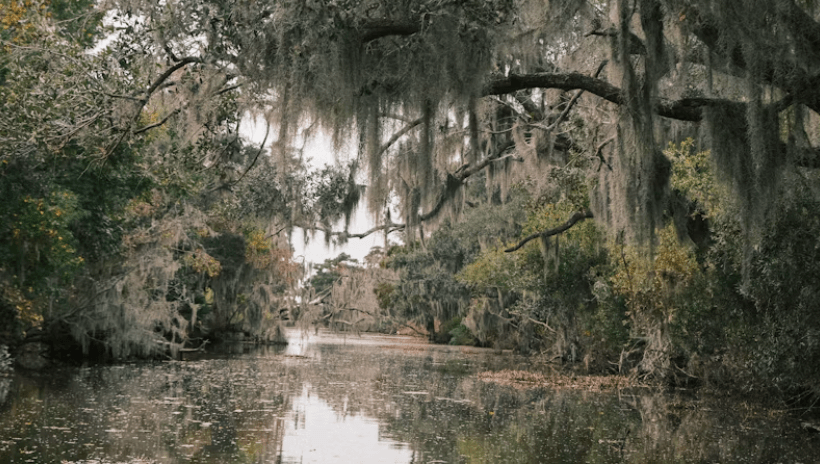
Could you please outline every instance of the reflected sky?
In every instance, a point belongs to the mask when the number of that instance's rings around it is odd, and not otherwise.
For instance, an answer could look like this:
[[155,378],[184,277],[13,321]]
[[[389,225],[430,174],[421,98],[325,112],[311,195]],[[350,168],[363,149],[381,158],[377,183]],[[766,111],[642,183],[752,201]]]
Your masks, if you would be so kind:
[[306,385],[301,394],[292,400],[292,416],[288,420],[282,446],[282,464],[315,463],[350,463],[352,456],[359,463],[409,463],[413,456],[407,444],[380,438],[380,426],[378,421],[355,413],[337,412],[315,394],[311,394],[311,385]]

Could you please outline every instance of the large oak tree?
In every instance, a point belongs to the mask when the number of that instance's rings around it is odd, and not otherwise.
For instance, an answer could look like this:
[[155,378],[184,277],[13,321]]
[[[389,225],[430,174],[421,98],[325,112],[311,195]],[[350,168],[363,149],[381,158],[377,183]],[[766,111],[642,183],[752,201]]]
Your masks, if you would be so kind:
[[780,172],[793,166],[817,166],[816,112],[820,109],[820,26],[815,2],[800,0],[613,0],[375,1],[317,0],[304,2],[197,0],[159,3],[127,0],[112,2],[125,25],[130,47],[167,60],[167,72],[186,66],[207,70],[203,86],[237,90],[246,109],[264,110],[277,128],[278,146],[283,149],[306,128],[321,125],[341,147],[350,137],[357,141],[358,165],[369,173],[368,200],[372,212],[382,215],[392,191],[401,199],[403,224],[384,219],[381,227],[386,231],[435,219],[448,205],[459,210],[464,180],[482,170],[502,186],[516,176],[541,177],[571,149],[601,161],[590,175],[595,192],[584,217],[591,216],[633,240],[647,242],[667,210],[669,163],[660,152],[668,142],[692,135],[711,151],[719,176],[738,200],[745,232],[751,237],[765,224],[776,196]]

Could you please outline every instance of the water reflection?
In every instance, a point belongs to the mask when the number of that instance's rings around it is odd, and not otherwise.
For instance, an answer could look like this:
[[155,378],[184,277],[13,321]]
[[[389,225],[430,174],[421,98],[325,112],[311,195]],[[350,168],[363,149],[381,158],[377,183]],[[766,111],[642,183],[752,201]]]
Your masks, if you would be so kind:
[[0,462],[199,463],[274,463],[343,462],[449,463],[678,462],[815,462],[820,453],[820,439],[803,431],[795,419],[735,404],[649,392],[594,392],[539,389],[521,390],[480,381],[475,374],[482,371],[526,367],[527,359],[480,350],[430,346],[416,341],[379,336],[347,337],[293,333],[288,348],[238,349],[236,354],[213,354],[191,361],[56,370],[43,376],[17,377],[1,386],[8,392],[0,408]]
[[412,454],[406,444],[380,437],[380,427],[378,421],[356,413],[351,413],[345,410],[340,414],[327,403],[316,395],[311,395],[311,385],[306,385],[301,395],[293,399],[293,414],[289,421],[282,444],[282,463],[349,463],[354,461],[358,463],[411,463]]

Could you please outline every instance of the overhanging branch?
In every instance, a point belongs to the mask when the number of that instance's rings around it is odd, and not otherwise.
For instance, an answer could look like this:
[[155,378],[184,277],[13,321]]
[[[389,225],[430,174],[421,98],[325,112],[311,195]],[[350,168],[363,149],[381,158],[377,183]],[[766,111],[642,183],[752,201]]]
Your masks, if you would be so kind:
[[583,212],[576,212],[563,224],[555,228],[532,234],[522,239],[519,243],[512,247],[504,250],[506,253],[515,252],[531,241],[537,238],[554,236],[563,232],[569,229],[579,222],[594,217],[590,211],[585,211]]
[[[444,206],[452,197],[454,193],[468,178],[484,169],[492,163],[506,158],[505,152],[515,143],[509,141],[503,145],[492,155],[473,166],[468,163],[464,164],[446,179],[444,187],[437,197],[437,201],[431,210],[418,216],[418,221],[423,222],[433,219],[439,215]],[[351,238],[364,238],[376,232],[383,231],[389,234],[406,228],[406,224],[389,222],[389,223],[376,226],[362,233],[349,233],[345,231],[334,231],[328,228],[299,224],[293,224],[297,227],[308,230],[319,230],[330,236],[338,237],[345,240]]]
[[344,231],[334,231],[329,228],[306,224],[294,224],[294,226],[305,230],[320,231],[329,236],[334,236],[344,240],[352,238],[364,238],[374,233],[381,231],[386,231],[388,234],[399,230],[403,230],[406,226],[405,224],[389,222],[389,223],[375,226],[361,233],[351,233]]
[[161,120],[157,122],[143,127],[135,130],[134,132],[135,136],[155,128],[159,127],[163,125],[173,116],[178,113],[179,113],[180,109],[179,108],[172,111]]
[[[546,73],[518,74],[512,73],[508,75],[492,74],[483,91],[483,95],[501,95],[510,94],[520,90],[535,88],[548,88],[568,91],[573,90],[582,90],[593,94],[618,105],[622,105],[626,103],[623,91],[619,88],[601,79],[576,72],[558,73]],[[702,117],[702,107],[712,104],[731,103],[727,100],[702,98],[674,100],[659,98],[655,103],[655,110],[660,116],[687,121],[700,121]]]
[[361,32],[360,38],[362,43],[367,43],[380,38],[391,36],[408,36],[420,32],[421,27],[419,22],[407,21],[381,20],[370,20],[359,28]]
[[149,87],[146,91],[144,97],[146,102],[158,87],[164,83],[173,73],[189,64],[202,62],[201,58],[195,57],[184,57],[170,67],[157,78]]

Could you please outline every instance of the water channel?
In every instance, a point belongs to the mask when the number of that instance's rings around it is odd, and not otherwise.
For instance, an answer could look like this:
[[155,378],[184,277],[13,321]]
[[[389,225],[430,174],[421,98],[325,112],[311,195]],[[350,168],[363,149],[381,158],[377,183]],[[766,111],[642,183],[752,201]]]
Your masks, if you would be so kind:
[[353,463],[695,463],[718,462],[759,463],[820,463],[820,436],[800,428],[800,418],[785,412],[759,409],[742,402],[700,398],[687,392],[659,392],[643,389],[592,391],[588,389],[488,382],[482,372],[530,368],[532,361],[512,354],[488,350],[429,345],[416,339],[373,335],[350,336],[291,332],[288,347],[239,347],[236,353],[210,353],[193,360],[55,369],[47,373],[0,378],[0,463]]

